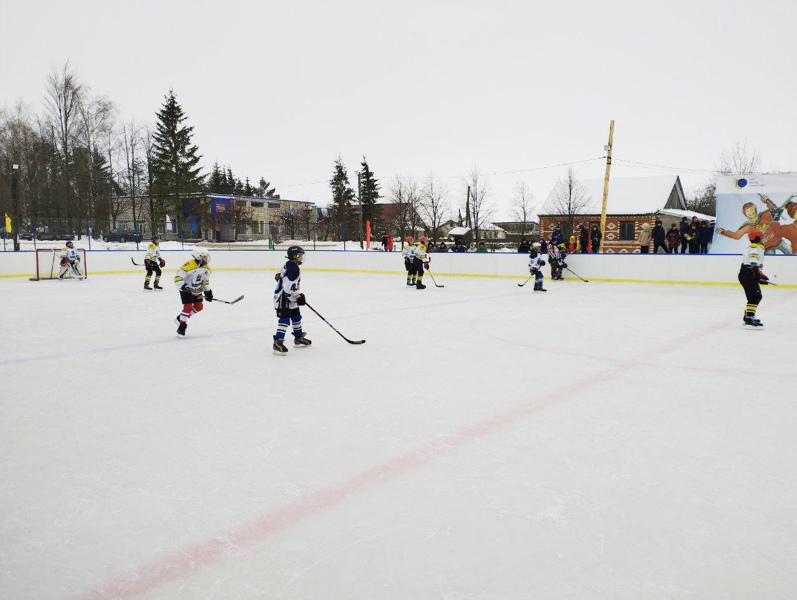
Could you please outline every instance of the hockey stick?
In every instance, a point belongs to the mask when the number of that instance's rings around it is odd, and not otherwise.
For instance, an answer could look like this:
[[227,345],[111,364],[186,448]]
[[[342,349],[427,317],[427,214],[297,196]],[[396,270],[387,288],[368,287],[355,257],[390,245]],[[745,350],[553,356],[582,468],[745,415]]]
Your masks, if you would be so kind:
[[236,303],[243,299],[245,297],[242,295],[232,301],[228,301],[216,298],[212,298],[214,302],[220,302],[231,305]]
[[522,283],[520,283],[516,284],[520,287],[522,287],[531,280],[534,276],[535,275],[531,275],[527,280]]
[[565,267],[565,269],[572,273],[574,275],[581,280],[585,282],[587,282],[590,280],[587,280],[581,277],[570,269],[571,268]]
[[341,333],[308,303],[305,302],[305,305],[309,308],[337,333],[346,341],[350,344],[356,344],[354,345],[363,344],[367,341],[365,340],[354,341],[347,338]]
[[131,262],[136,266],[144,266],[142,265],[141,265],[135,262],[135,261],[131,256]]
[[443,285],[437,284],[430,270],[426,269],[429,274],[433,282],[436,287],[441,288],[446,287]]

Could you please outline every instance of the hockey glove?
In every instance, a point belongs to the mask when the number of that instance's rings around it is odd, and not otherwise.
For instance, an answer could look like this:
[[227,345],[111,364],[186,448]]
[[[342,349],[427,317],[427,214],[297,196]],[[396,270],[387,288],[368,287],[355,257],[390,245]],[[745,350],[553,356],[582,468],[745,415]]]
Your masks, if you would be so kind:
[[424,268],[427,270],[429,270],[429,262],[424,262],[423,265],[424,263]]
[[281,274],[279,273],[275,273],[274,280],[275,278],[275,281],[279,282]]
[[208,302],[212,302],[213,300],[213,294],[212,290],[206,290],[204,293],[204,297]]
[[538,271],[538,269],[536,268],[532,268],[530,271],[532,275],[536,275]]
[[541,266],[545,266],[546,265],[546,261],[545,260],[541,260],[540,263]]
[[159,259],[159,264],[161,268],[165,267],[166,263],[166,262],[163,258]]
[[567,264],[563,262],[561,264],[561,268],[564,269],[568,268],[567,267]]
[[304,293],[300,293],[297,298],[296,301],[297,305],[302,306],[306,305],[306,301]]
[[149,259],[145,259],[144,265],[148,270],[151,266],[151,260]]

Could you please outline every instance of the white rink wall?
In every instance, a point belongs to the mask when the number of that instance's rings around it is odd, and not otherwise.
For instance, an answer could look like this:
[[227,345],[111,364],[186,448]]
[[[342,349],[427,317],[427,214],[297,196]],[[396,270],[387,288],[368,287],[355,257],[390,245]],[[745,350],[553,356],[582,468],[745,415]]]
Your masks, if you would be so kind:
[[[583,278],[598,281],[703,284],[736,284],[741,255],[608,255],[578,255],[569,256],[566,263]],[[528,277],[527,255],[507,253],[472,254],[448,253],[432,254],[431,269],[434,274],[442,276],[522,278]],[[404,271],[400,253],[351,251],[307,250],[304,267],[308,272],[314,270],[395,274]],[[211,267],[216,271],[273,271],[284,263],[286,250],[239,250],[211,249]],[[87,252],[88,276],[133,273],[140,273],[143,268],[134,266],[130,259],[143,263],[144,252],[101,250]],[[31,277],[35,271],[35,253],[31,251],[0,252],[0,278],[17,277]],[[797,256],[766,256],[765,271],[770,277],[776,275],[780,286],[797,288]],[[167,262],[166,273],[175,269],[191,256],[189,250],[165,250],[161,252]],[[573,275],[565,271],[566,279]]]

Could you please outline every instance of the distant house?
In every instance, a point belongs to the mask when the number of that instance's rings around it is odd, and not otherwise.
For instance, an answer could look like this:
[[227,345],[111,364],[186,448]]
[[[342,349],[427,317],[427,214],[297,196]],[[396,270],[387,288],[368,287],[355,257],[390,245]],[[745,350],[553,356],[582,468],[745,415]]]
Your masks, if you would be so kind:
[[511,221],[507,222],[494,222],[493,224],[503,229],[506,233],[506,241],[512,243],[520,243],[524,237],[530,241],[537,241],[539,234],[539,223],[535,221],[520,222],[518,221]]
[[[709,220],[715,218],[687,210],[684,193],[679,176],[662,176],[664,177],[611,178],[608,191],[606,228],[602,246],[605,253],[639,253],[638,237],[643,223],[649,223],[652,227],[658,218],[667,230],[672,223],[679,223],[683,216]],[[560,227],[566,239],[582,224],[589,229],[594,225],[600,225],[604,180],[600,179],[579,181],[578,202],[569,204],[573,210],[568,214],[563,208],[566,204],[561,197],[561,189],[558,183],[550,192],[540,212],[540,236],[548,240],[556,227]]]

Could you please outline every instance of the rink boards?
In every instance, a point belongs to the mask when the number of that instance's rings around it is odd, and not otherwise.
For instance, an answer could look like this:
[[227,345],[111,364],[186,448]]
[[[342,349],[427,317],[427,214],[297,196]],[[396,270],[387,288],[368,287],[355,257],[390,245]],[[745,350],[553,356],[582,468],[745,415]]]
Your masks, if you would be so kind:
[[[736,284],[741,257],[737,255],[638,255],[587,255],[577,254],[567,258],[568,267],[585,279],[616,282],[727,285]],[[508,278],[524,278],[528,277],[527,255],[509,253],[465,254],[431,254],[431,270],[433,274],[459,277]],[[308,250],[303,268],[307,271],[383,274],[399,274],[403,272],[403,261],[399,252]],[[213,271],[274,271],[285,262],[285,250],[241,250],[211,249]],[[87,251],[88,275],[104,275],[140,273],[142,269],[134,267],[130,261],[131,256],[143,260],[143,251]],[[0,278],[29,277],[35,272],[35,254],[29,251],[0,253]],[[793,256],[772,255],[766,257],[764,270],[771,277],[776,276],[781,287],[797,287],[797,259]],[[166,272],[175,269],[191,256],[189,250],[165,250],[161,252],[167,261]],[[572,273],[565,271],[565,278],[574,278]],[[545,267],[545,275],[549,277],[549,267]]]

